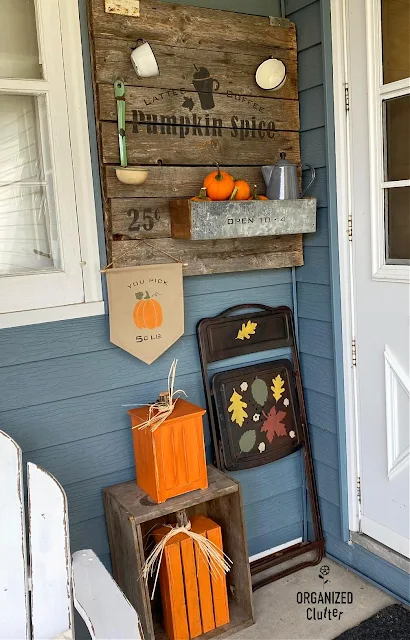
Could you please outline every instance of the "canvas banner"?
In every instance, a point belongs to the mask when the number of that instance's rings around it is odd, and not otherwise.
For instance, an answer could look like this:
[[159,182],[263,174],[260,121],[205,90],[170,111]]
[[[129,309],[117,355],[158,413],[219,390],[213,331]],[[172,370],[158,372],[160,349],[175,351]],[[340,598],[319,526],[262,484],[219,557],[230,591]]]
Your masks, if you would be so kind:
[[106,270],[108,293],[110,328],[110,341],[149,365],[169,348],[184,332],[184,310],[182,264],[174,263],[122,268],[115,268]]

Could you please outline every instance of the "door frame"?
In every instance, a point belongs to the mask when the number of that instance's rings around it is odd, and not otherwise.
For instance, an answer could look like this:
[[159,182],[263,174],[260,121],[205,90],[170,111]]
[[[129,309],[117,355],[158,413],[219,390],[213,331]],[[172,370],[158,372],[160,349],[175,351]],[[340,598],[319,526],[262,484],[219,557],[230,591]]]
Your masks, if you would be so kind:
[[[346,457],[348,499],[347,504],[348,526],[350,532],[361,532],[360,477],[360,447],[357,384],[357,370],[353,363],[356,357],[356,324],[354,256],[355,249],[352,199],[351,173],[352,169],[350,149],[352,145],[349,104],[350,64],[354,64],[354,57],[349,53],[347,12],[350,0],[329,0],[332,49],[332,66],[334,123],[335,167],[339,264],[341,325],[342,338],[345,427],[345,439],[341,451]],[[384,215],[377,190],[378,178],[381,174],[380,161],[380,150],[383,144],[382,136],[378,133],[381,129],[381,110],[377,104],[378,97],[378,81],[376,64],[367,69],[368,92],[367,109],[369,116],[369,153],[377,162],[370,160],[370,174],[365,178],[369,181],[371,209],[371,232],[372,280],[408,282],[410,271],[409,265],[384,265],[384,252],[382,238],[384,234]],[[366,23],[366,49],[369,57],[381,47],[380,35],[369,29]],[[365,0],[366,15],[373,27],[378,19],[376,12],[377,0]],[[403,88],[408,88],[408,79],[389,84],[388,96],[400,95]],[[410,181],[406,180],[400,186],[409,186]]]
[[349,65],[350,60],[347,42],[347,0],[330,0],[333,77],[335,154],[338,242],[342,341],[345,426],[345,444],[348,498],[348,521],[349,531],[360,532],[360,521],[361,515],[359,495],[360,461],[360,446],[357,401],[357,375],[356,368],[353,364],[353,348],[356,332],[356,314],[354,294],[354,279],[353,258],[354,244],[351,240],[354,222],[350,216],[352,195],[351,186],[350,126],[348,105],[350,80]]

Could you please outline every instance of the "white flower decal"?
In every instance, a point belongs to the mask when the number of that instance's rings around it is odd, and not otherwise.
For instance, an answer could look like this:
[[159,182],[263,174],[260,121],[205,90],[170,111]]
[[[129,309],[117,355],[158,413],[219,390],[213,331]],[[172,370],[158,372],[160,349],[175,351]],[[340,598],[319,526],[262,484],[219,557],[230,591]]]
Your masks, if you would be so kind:
[[287,406],[285,407],[289,406],[289,399],[287,398],[285,398],[283,402],[284,406]]
[[265,451],[266,447],[265,443],[263,442],[261,442],[258,447],[259,452],[261,453]]
[[296,435],[294,431],[292,430],[291,430],[288,435],[292,438],[295,438],[295,434]]
[[252,418],[254,422],[258,422],[260,419],[260,415],[259,413],[255,413]]
[[240,386],[241,391],[245,392],[248,388],[248,383],[246,382],[242,382]]

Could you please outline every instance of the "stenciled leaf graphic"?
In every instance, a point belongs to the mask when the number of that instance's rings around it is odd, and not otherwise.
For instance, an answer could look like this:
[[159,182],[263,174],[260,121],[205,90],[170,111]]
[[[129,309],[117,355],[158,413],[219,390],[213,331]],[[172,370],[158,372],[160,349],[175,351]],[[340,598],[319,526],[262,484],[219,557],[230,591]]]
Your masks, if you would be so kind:
[[281,398],[285,390],[284,383],[284,381],[279,374],[273,379],[272,378],[273,387],[272,385],[271,389],[273,393],[273,396],[277,402],[280,398]]
[[251,392],[254,399],[261,407],[266,403],[268,396],[268,387],[264,380],[260,379],[261,378],[256,378],[251,386]]
[[229,407],[228,406],[228,411],[232,413],[231,420],[241,426],[243,425],[244,421],[248,416],[245,410],[247,407],[247,403],[242,401],[242,396],[236,392],[235,388],[232,395],[230,399],[231,403]]
[[184,103],[183,101],[182,107],[184,108],[188,108],[191,112],[194,106],[194,102],[192,98],[190,97],[185,96]]
[[256,432],[253,430],[249,430],[245,432],[244,432],[239,441],[239,447],[241,452],[245,452],[246,453],[250,451],[254,446],[256,442]]
[[286,415],[286,412],[280,411],[276,411],[276,407],[272,407],[270,411],[267,416],[263,411],[264,418],[265,416],[265,421],[262,426],[261,431],[266,433],[266,436],[270,444],[275,436],[287,436],[287,434],[285,426],[282,422]]
[[250,336],[254,334],[257,326],[257,322],[251,322],[252,321],[248,320],[245,326],[245,323],[243,323],[241,328],[238,332],[236,339],[244,340],[245,339],[250,339]]

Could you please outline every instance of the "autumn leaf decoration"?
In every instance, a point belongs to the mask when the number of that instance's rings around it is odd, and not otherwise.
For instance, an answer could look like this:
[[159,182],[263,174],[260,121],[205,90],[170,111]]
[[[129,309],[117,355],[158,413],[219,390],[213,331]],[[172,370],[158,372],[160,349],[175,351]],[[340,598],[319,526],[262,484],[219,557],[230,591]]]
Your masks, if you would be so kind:
[[285,426],[282,421],[286,415],[286,413],[282,411],[276,411],[276,407],[272,407],[269,413],[262,412],[264,417],[265,417],[265,421],[262,426],[261,431],[266,433],[266,437],[271,444],[273,439],[276,436],[287,436],[287,432]]
[[256,330],[257,324],[256,322],[252,322],[248,320],[247,324],[243,323],[241,328],[238,332],[236,339],[242,340],[246,339],[250,339],[250,336],[254,334]]
[[272,393],[273,391],[273,396],[277,402],[280,398],[281,398],[285,390],[284,385],[284,381],[279,374],[272,380],[273,385],[271,387]]
[[245,410],[247,407],[247,403],[242,401],[242,396],[234,389],[232,395],[230,399],[231,403],[229,407],[228,406],[228,411],[232,413],[231,420],[241,426],[243,425],[244,421],[248,416]]

